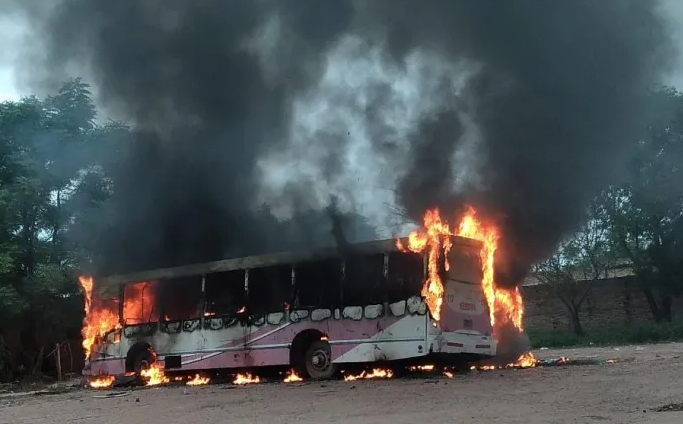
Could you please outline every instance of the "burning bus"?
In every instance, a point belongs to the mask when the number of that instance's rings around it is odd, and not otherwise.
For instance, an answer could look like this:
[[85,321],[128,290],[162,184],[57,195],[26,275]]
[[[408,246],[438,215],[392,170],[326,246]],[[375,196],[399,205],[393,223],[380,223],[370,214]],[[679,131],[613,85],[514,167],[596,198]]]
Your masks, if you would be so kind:
[[232,259],[98,279],[81,278],[86,297],[86,317],[83,330],[83,344],[87,357],[85,375],[117,375],[137,373],[155,364],[167,371],[188,371],[275,366],[291,366],[309,379],[329,379],[340,364],[386,361],[430,361],[438,359],[461,364],[496,355],[492,313],[486,287],[484,241],[448,233],[439,238],[438,248],[424,248],[431,244],[415,236],[397,240],[383,240],[354,245],[342,255],[337,249],[282,253]]

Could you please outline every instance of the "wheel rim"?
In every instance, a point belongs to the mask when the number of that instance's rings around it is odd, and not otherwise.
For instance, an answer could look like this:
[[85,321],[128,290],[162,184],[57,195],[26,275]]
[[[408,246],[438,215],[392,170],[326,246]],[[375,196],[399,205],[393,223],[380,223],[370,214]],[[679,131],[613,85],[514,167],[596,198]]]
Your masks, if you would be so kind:
[[322,349],[316,349],[313,353],[310,362],[312,367],[317,371],[324,371],[328,369],[331,365],[331,360],[329,352],[327,350],[320,348]]

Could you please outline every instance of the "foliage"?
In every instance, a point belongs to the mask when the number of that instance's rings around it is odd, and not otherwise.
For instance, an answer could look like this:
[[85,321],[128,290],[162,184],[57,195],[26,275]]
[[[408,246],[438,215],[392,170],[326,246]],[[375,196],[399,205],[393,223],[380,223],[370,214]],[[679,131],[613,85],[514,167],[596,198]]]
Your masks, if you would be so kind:
[[676,341],[683,341],[683,322],[672,322],[644,324],[636,325],[627,325],[591,332],[581,335],[570,332],[544,331],[527,331],[533,348],[537,349],[542,347],[555,348],[590,346],[609,346]]
[[630,260],[639,283],[648,301],[655,321],[668,321],[672,319],[671,298],[683,295],[683,169],[680,165],[683,158],[683,95],[675,90],[665,90],[657,96],[662,112],[649,129],[649,137],[640,143],[638,154],[632,165],[630,177],[625,183],[612,187],[601,195],[600,201],[608,213],[612,248],[619,255]]
[[567,309],[570,316],[575,334],[580,336],[583,332],[579,316],[580,309],[588,295],[595,281],[601,278],[606,278],[610,269],[615,261],[609,248],[608,232],[606,210],[598,202],[592,202],[588,209],[586,223],[570,236],[561,242],[556,252],[544,261],[535,265],[533,269],[533,275],[540,283],[550,286]]

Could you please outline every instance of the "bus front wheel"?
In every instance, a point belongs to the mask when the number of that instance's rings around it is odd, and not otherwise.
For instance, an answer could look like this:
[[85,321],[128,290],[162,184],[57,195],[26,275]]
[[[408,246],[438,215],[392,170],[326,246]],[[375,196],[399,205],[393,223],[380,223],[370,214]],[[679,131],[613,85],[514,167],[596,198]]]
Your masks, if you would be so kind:
[[325,341],[319,340],[312,343],[307,350],[305,354],[305,370],[309,377],[314,380],[323,380],[331,378],[334,374],[336,370],[336,366],[332,361],[331,346]]

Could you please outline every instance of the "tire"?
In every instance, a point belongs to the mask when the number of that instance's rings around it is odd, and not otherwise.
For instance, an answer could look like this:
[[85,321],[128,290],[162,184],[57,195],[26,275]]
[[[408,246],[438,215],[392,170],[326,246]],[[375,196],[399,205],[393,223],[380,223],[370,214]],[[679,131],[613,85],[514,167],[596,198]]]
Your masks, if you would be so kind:
[[306,351],[304,359],[304,369],[309,378],[313,380],[325,380],[329,379],[335,374],[336,366],[332,361],[331,348],[329,344],[326,341],[318,340],[313,342]]
[[136,374],[139,375],[143,369],[148,369],[154,361],[154,357],[148,348],[138,354],[135,358],[133,362],[133,369]]

